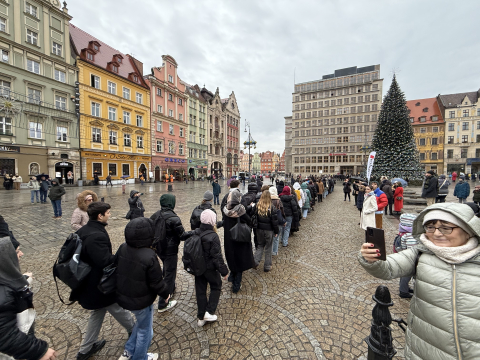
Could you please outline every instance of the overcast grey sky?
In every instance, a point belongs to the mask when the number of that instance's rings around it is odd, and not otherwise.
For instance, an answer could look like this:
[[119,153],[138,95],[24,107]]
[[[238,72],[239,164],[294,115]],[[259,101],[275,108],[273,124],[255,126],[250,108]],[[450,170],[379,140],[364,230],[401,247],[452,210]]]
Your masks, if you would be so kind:
[[283,152],[284,146],[284,116],[291,115],[291,97],[296,67],[296,82],[315,80],[340,68],[380,64],[385,96],[395,70],[399,83],[408,100],[458,92],[475,91],[480,88],[479,65],[480,52],[478,18],[480,14],[480,0],[467,0],[459,3],[449,0],[303,0],[178,0],[174,1],[154,0],[75,0],[68,3],[73,24],[124,53],[132,54],[144,63],[144,73],[149,73],[152,66],[161,66],[161,55],[171,54],[179,65],[179,77],[188,83],[204,85],[213,92],[219,86],[221,98],[225,98],[234,90],[241,114],[242,142],[247,138],[243,131],[245,118],[251,123],[252,136],[258,142],[257,151]]

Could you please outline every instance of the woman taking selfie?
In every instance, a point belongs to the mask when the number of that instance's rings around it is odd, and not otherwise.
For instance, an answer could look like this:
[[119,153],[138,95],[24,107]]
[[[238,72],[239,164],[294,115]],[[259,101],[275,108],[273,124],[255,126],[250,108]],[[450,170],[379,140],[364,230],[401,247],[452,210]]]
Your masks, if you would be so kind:
[[373,248],[373,244],[367,243],[363,244],[358,258],[361,265],[373,276],[386,280],[409,276],[416,276],[416,283],[407,320],[405,359],[480,359],[480,286],[478,286],[480,275],[480,248],[478,240],[480,232],[480,221],[468,205],[452,203],[438,203],[430,206],[421,213],[414,222],[412,235],[420,242],[417,246],[392,255],[388,255],[386,261],[379,261],[380,251]]

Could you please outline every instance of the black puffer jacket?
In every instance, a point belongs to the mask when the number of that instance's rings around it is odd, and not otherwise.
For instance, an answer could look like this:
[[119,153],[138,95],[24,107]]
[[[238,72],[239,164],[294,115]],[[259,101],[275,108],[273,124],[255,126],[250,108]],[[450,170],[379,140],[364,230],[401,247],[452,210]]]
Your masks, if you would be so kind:
[[298,204],[295,199],[297,195],[282,195],[281,194],[280,199],[281,200],[283,205],[284,211],[286,217],[293,216],[295,219],[298,215]]
[[160,257],[169,256],[178,254],[178,249],[180,241],[184,240],[187,235],[180,219],[173,210],[169,209],[163,209],[162,209],[153,214],[150,218],[151,220],[156,221],[158,216],[162,215],[165,219],[166,231],[166,238],[162,241],[161,239],[161,246],[157,251]]
[[12,288],[6,285],[0,284],[0,352],[18,359],[40,359],[48,351],[48,345],[45,341],[38,339],[32,335],[27,335],[19,330],[17,323],[17,312],[22,309],[24,310],[31,306],[20,306],[16,291]]
[[210,233],[203,236],[201,234],[208,230],[213,231],[213,226],[205,224],[201,224],[200,228],[196,229],[195,232],[197,235],[201,236],[205,262],[208,270],[217,270],[222,276],[226,276],[229,273],[228,268],[225,264],[222,254],[220,241],[219,237],[217,233]]
[[284,181],[280,181],[280,183],[279,181],[276,187],[277,189],[277,193],[280,194],[282,192],[285,185],[284,186]]
[[273,231],[276,236],[279,232],[278,225],[277,213],[276,209],[272,207],[269,211],[268,210],[267,216],[264,217],[259,214],[258,211],[257,207],[255,207],[257,216],[257,229],[271,231]]
[[212,206],[211,202],[206,202],[199,205],[193,210],[190,220],[191,230],[194,230],[200,227],[201,223],[200,218],[201,213],[205,210],[207,209],[212,210],[216,215],[216,211]]
[[140,192],[136,191],[137,190],[132,190],[130,193],[130,197],[128,201],[130,208],[130,215],[129,219],[132,220],[139,217],[143,217],[144,215],[145,210],[142,201],[140,200],[140,196],[134,196]]
[[117,303],[123,308],[131,311],[145,308],[152,305],[158,295],[166,299],[169,294],[168,287],[163,280],[162,270],[155,251],[151,248],[154,236],[154,232],[153,221],[147,218],[139,218],[130,222],[125,229],[125,237],[126,243],[122,244],[117,252],[117,284],[116,295]]
[[257,185],[258,184],[253,183],[249,183],[248,188],[248,192],[242,196],[241,204],[246,208],[252,203],[256,203],[257,202],[256,198],[258,190]]
[[84,309],[93,310],[99,309],[115,303],[115,294],[105,295],[99,291],[97,287],[103,275],[103,268],[115,262],[115,255],[112,254],[112,245],[108,234],[105,228],[106,224],[90,219],[88,223],[76,232],[82,240],[82,247],[80,259],[91,266],[91,270],[81,285],[71,293],[70,300],[76,300]]

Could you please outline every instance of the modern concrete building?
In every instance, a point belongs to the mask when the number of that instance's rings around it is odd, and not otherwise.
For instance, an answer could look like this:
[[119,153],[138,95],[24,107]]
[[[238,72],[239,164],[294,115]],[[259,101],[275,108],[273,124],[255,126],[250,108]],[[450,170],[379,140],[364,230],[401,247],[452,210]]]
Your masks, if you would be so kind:
[[280,158],[279,167],[279,172],[285,172],[285,165],[286,151],[284,150]]
[[426,171],[433,170],[438,174],[444,174],[444,149],[445,123],[436,98],[429,98],[427,99],[411,100],[407,101],[407,106],[410,111],[410,121],[412,125],[421,163]]
[[449,175],[454,171],[468,174],[480,172],[480,105],[478,101],[480,96],[480,89],[478,91],[437,96],[437,102],[445,122],[444,168]]
[[293,122],[292,145],[293,173],[305,175],[321,172],[331,174],[356,174],[362,170],[366,160],[362,149],[365,145],[371,143],[381,107],[383,79],[380,78],[380,65],[373,65],[360,68],[354,67],[336,70],[333,74],[325,75],[319,80],[296,84],[292,96],[292,114]]
[[15,0],[13,1],[0,1],[0,175],[18,173],[26,183],[30,176],[42,173],[65,179],[69,171],[74,173],[75,180],[80,177],[79,140],[78,118],[75,107],[76,92],[74,87],[79,73],[70,46],[69,22],[72,18],[68,13],[65,2],[63,7],[58,0],[38,0],[30,2]]
[[197,178],[203,176],[207,177],[208,163],[207,154],[208,150],[207,133],[207,102],[203,97],[200,89],[198,85],[193,86],[187,85],[186,93],[188,97],[188,111],[187,115],[188,119],[188,142],[187,140],[188,156],[187,160],[188,164],[188,175]]
[[287,173],[291,173],[293,172],[292,161],[292,116],[286,116],[285,118],[284,116],[285,122],[285,148],[284,171]]

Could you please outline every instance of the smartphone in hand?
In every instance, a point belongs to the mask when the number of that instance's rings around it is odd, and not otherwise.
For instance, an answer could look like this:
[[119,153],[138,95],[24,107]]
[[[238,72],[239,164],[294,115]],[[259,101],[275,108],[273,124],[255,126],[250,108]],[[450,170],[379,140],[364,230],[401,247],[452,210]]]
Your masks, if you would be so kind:
[[365,242],[374,244],[374,249],[378,249],[380,250],[380,254],[381,256],[377,259],[385,261],[386,259],[386,252],[385,239],[384,230],[382,229],[375,228],[371,227],[367,227],[365,231]]

